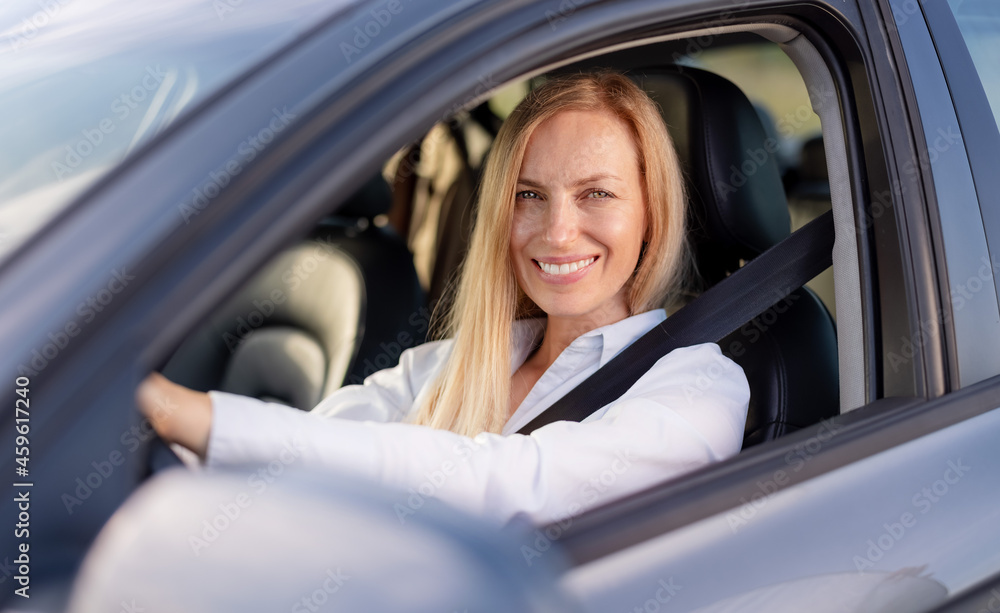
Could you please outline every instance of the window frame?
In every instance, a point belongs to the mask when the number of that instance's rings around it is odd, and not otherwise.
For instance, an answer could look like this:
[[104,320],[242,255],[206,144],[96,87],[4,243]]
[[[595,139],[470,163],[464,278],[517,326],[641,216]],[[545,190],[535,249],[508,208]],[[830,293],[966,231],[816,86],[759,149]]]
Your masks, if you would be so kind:
[[[992,206],[988,195],[1000,193],[1000,174],[996,173],[993,161],[1000,158],[1000,125],[987,97],[974,62],[953,13],[945,0],[924,0],[921,7],[938,55],[956,112],[979,201],[979,207],[986,230],[987,245],[991,254],[1000,253],[1000,206]],[[1000,303],[1000,284],[995,285],[995,295]]]

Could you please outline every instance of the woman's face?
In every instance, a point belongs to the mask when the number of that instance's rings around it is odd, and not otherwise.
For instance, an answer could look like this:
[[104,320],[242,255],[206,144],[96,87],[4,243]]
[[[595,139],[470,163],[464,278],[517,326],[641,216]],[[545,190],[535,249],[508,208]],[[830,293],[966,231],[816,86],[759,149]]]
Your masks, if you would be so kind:
[[610,112],[562,111],[539,125],[530,137],[518,179],[510,245],[510,254],[519,286],[550,317],[581,318],[600,326],[628,316],[625,285],[635,269],[646,230],[646,207],[635,142],[626,124]]

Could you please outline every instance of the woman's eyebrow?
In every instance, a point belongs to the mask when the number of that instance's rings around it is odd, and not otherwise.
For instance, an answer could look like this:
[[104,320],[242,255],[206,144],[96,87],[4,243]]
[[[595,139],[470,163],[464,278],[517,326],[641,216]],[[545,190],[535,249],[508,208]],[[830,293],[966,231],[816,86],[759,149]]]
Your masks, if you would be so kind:
[[[574,187],[610,179],[617,181],[622,181],[617,175],[610,173],[599,173],[597,174],[582,178],[572,183]],[[541,183],[532,179],[521,177],[519,177],[517,181],[518,184],[533,188],[540,188],[544,187]]]
[[580,179],[573,184],[575,186],[580,186],[586,184],[594,183],[610,179],[617,181],[622,180],[617,175],[610,173],[600,173]]

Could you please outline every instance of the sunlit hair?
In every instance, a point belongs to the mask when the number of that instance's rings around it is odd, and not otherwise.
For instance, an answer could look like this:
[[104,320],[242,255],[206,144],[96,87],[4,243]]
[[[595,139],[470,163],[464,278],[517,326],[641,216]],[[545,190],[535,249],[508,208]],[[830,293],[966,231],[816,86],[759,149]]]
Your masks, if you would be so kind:
[[517,182],[529,137],[539,125],[556,114],[568,110],[610,112],[623,120],[635,139],[647,208],[647,230],[646,243],[636,270],[628,282],[627,305],[632,315],[663,306],[669,294],[676,288],[687,258],[685,226],[685,197],[677,154],[655,103],[627,77],[612,71],[571,75],[552,79],[528,94],[505,121],[486,161],[478,198],[477,217],[468,252],[458,284],[456,300],[445,321],[444,334],[454,338],[452,353],[412,421],[472,437],[482,432],[500,433],[509,416],[512,323],[538,310],[519,288],[509,253]]

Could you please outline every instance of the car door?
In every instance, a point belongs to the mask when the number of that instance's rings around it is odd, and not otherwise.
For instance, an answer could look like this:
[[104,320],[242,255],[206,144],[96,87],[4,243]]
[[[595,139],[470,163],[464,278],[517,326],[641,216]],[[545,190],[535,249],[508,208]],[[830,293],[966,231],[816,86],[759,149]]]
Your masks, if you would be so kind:
[[[140,378],[163,361],[199,319],[268,258],[305,231],[339,193],[349,193],[389,155],[457,107],[477,101],[496,86],[581,55],[688,28],[783,20],[828,25],[838,40],[861,31],[876,39],[878,17],[869,5],[806,3],[797,14],[767,12],[756,2],[458,3],[445,7],[415,0],[401,5],[361,4],[331,18],[225,87],[99,183],[0,270],[0,293],[6,306],[0,336],[9,350],[0,364],[11,388],[29,388],[33,406],[45,409],[33,415],[34,508],[31,547],[36,585],[65,582],[99,527],[140,481],[150,432],[135,415],[131,394]],[[859,266],[863,361],[856,394],[864,404],[891,394],[910,398],[878,402],[831,431],[809,431],[624,504],[593,512],[557,539],[580,563],[566,579],[567,586],[595,609],[659,599],[675,588],[677,606],[690,608],[795,576],[803,561],[792,553],[816,552],[815,572],[838,572],[866,554],[864,535],[878,545],[884,521],[893,536],[912,497],[899,501],[883,489],[890,482],[908,495],[961,466],[973,466],[950,486],[949,506],[967,507],[964,491],[989,491],[974,484],[992,474],[983,441],[991,431],[992,388],[984,384],[929,403],[922,400],[948,390],[946,354],[928,340],[895,378],[885,376],[884,323],[919,331],[917,304],[932,304],[940,288],[922,256],[933,260],[922,198],[907,196],[926,176],[920,173],[891,197],[901,208],[875,216],[861,243],[866,254]],[[866,93],[848,106],[852,164],[867,164],[868,184],[857,167],[850,188],[862,213],[871,213],[869,191],[890,185],[883,146],[908,150],[910,129],[896,121],[897,133],[880,128],[899,106],[874,102],[880,97],[902,98],[898,90],[871,77],[890,80],[893,56],[870,44],[826,48],[847,58],[838,76],[845,87]],[[76,305],[96,297],[106,286],[113,296],[86,328],[32,375],[17,375],[27,356],[65,328]],[[797,534],[817,534],[814,546],[777,550],[778,532],[796,525]],[[901,445],[951,423],[965,429],[926,448]],[[881,513],[852,514],[852,495],[861,480]],[[875,562],[888,569],[909,560],[901,546]],[[905,481],[877,469],[885,462],[913,468]],[[853,517],[857,522],[822,540],[834,518]],[[953,457],[950,441],[966,436],[967,457]],[[768,549],[776,552],[747,575],[747,562]],[[729,514],[746,511],[748,526],[733,531]],[[903,282],[872,273],[875,262],[881,271],[900,271]],[[17,506],[7,500],[2,517],[16,522]],[[913,530],[908,543],[937,543]],[[892,237],[905,214],[905,241]],[[233,166],[248,145],[255,158]],[[828,548],[834,539],[844,544],[843,557]],[[981,544],[996,536],[988,531],[975,534]],[[811,499],[809,513],[791,503]],[[879,455],[897,444],[902,455]],[[4,423],[5,435],[13,439],[13,424]],[[663,573],[684,566],[691,574]]]
[[567,526],[551,526],[540,534],[557,537],[579,565],[568,573],[564,583],[594,610],[883,610],[924,610],[962,593],[980,594],[985,605],[998,568],[996,521],[996,454],[991,450],[1000,422],[995,342],[997,304],[989,249],[991,206],[990,178],[971,171],[996,156],[996,124],[946,3],[858,3],[861,19],[853,26],[866,32],[870,56],[853,69],[866,72],[876,103],[872,116],[860,110],[857,121],[880,134],[887,168],[878,169],[869,150],[869,179],[883,186],[861,200],[858,219],[874,230],[867,254],[875,263],[869,286],[879,299],[871,304],[878,340],[871,373],[879,382],[875,401],[809,431],[786,436],[687,480],[584,515]]

